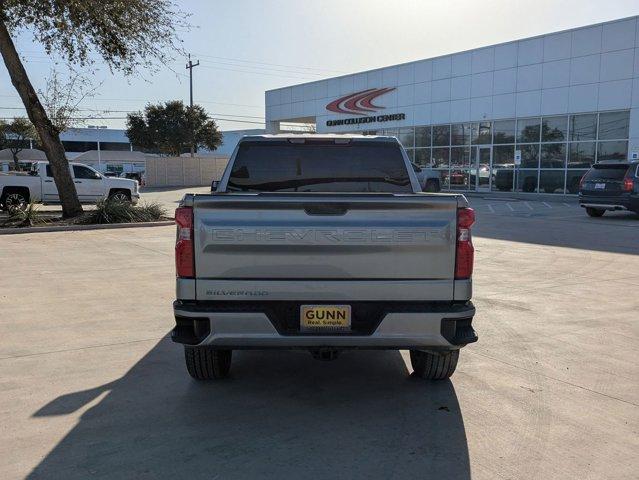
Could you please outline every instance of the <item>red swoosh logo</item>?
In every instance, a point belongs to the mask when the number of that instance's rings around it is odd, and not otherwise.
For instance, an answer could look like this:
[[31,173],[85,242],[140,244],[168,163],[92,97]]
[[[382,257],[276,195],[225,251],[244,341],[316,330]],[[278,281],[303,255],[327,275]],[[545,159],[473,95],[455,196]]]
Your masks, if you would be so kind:
[[389,92],[396,88],[375,88],[373,89],[369,89],[344,96],[333,101],[326,105],[326,109],[333,112],[340,113],[363,115],[386,107],[384,107],[375,105],[371,102],[376,98]]

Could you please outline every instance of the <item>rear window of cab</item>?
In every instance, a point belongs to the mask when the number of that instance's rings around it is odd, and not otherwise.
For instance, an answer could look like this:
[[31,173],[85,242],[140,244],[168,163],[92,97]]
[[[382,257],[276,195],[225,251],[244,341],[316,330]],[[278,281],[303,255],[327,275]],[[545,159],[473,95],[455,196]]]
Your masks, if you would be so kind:
[[299,143],[283,140],[285,141],[245,141],[240,144],[227,185],[228,192],[377,192],[410,193],[412,188],[400,144],[391,142],[356,141],[341,143],[330,141],[308,141]]
[[595,180],[622,180],[629,171],[636,171],[636,166],[620,165],[598,165],[591,168],[587,173],[585,177],[586,181]]

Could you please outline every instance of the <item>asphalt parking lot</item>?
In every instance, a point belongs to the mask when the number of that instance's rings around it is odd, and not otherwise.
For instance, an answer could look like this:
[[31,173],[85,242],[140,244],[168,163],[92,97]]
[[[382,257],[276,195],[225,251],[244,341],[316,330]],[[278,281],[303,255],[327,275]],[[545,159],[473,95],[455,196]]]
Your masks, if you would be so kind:
[[[430,383],[412,378],[406,352],[348,352],[333,362],[319,362],[302,352],[241,352],[235,357],[230,381],[200,385],[186,376],[181,349],[166,337],[172,326],[174,228],[167,227],[0,236],[0,470],[2,478],[324,478],[543,479],[635,479],[639,470],[639,239],[639,216],[617,213],[592,220],[573,202],[531,202],[488,197],[469,199],[478,212],[474,298],[479,342],[464,349],[453,381]],[[169,206],[180,194],[166,191],[157,195]]]

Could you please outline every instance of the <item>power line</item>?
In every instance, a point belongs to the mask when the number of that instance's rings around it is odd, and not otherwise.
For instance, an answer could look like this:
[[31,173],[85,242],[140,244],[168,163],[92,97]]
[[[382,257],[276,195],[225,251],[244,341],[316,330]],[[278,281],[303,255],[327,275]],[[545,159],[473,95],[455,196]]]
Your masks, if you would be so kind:
[[[136,113],[138,110],[110,110],[90,109],[78,108],[77,111],[85,112],[100,112],[105,114],[116,113]],[[213,113],[209,115],[212,115],[228,117],[248,118],[259,119],[266,119],[263,116],[245,115],[226,113]],[[19,110],[25,110],[25,107],[0,107],[0,109]],[[89,118],[96,118],[94,119],[105,118],[103,117],[95,116]]]
[[199,57],[212,58],[239,62],[250,63],[261,65],[266,65],[282,67],[288,68],[303,69],[313,70],[326,72],[331,73],[339,73],[343,74],[347,72],[337,70],[333,70],[314,67],[298,66],[273,63],[249,60],[245,60],[236,58],[224,57],[216,56],[201,54],[197,54]]
[[[205,68],[240,73],[264,75],[285,78],[291,78],[301,80],[313,80],[309,75],[318,76],[322,77],[323,75],[315,73],[294,71],[290,71],[293,75],[270,73],[262,71],[248,70],[242,70],[235,68],[229,68],[213,66],[210,65]],[[45,63],[54,64],[58,63],[51,59],[49,60],[34,60],[25,58],[26,63]],[[241,65],[227,64],[225,65],[243,68],[255,69],[260,67],[250,65]],[[187,77],[189,76],[176,71],[174,73],[182,77]],[[281,70],[274,70],[284,73],[288,71]],[[275,69],[270,69],[261,67],[264,70],[273,70]]]
[[215,61],[207,60],[203,60],[206,64],[217,65],[224,65],[243,68],[259,69],[264,70],[276,72],[287,73],[292,73],[302,75],[310,75],[322,77],[326,76],[325,74],[312,72],[303,72],[277,69],[273,68],[258,67],[251,65],[245,65],[230,63]]
[[[246,124],[265,125],[264,121],[243,120],[231,118],[213,117],[206,117],[212,120],[219,121],[237,123]],[[126,120],[126,117],[98,117],[92,116],[90,117],[73,117],[68,120],[80,121],[97,120],[105,121],[106,120]],[[0,117],[0,120],[12,120],[14,117]],[[297,125],[294,123],[288,123],[282,122],[281,125]]]

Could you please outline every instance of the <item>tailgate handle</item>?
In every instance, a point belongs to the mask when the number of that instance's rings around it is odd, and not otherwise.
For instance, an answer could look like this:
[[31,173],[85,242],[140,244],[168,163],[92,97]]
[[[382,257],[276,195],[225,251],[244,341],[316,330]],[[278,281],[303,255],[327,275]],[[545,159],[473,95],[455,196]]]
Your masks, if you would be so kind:
[[307,215],[345,215],[349,208],[345,205],[339,204],[317,204],[315,205],[305,205],[304,210]]

